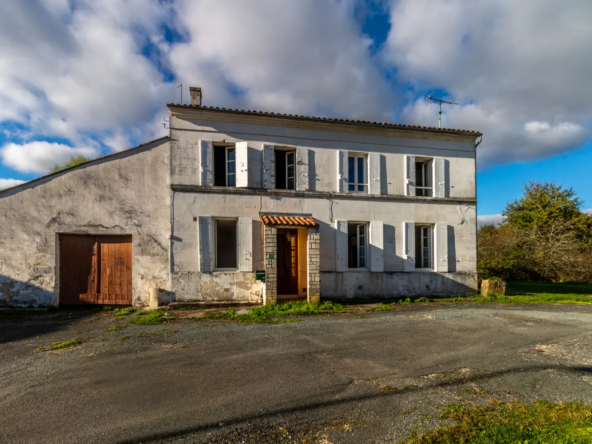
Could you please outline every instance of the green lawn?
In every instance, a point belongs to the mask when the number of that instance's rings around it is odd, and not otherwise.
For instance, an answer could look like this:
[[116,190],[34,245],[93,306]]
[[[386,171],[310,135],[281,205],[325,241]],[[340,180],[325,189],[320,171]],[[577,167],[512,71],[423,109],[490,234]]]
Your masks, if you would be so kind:
[[583,444],[592,442],[592,407],[581,403],[552,403],[540,401],[530,405],[518,402],[504,403],[492,400],[489,405],[480,406],[450,405],[445,408],[440,418],[448,421],[447,424],[423,434],[415,432],[403,443],[408,444],[497,444],[501,443],[544,444],[548,443],[563,444]]
[[560,303],[565,304],[573,303],[577,304],[588,303],[592,303],[592,285],[565,283],[548,283],[534,282],[512,281],[507,283],[507,297],[499,299],[497,302],[515,304],[540,303]]

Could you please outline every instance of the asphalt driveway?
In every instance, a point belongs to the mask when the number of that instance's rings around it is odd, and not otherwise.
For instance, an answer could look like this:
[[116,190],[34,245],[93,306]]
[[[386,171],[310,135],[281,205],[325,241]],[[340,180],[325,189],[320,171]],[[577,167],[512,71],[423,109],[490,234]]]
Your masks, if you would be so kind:
[[[436,425],[439,406],[455,402],[486,402],[491,399],[530,401],[536,399],[592,402],[592,307],[588,306],[414,305],[383,313],[309,316],[290,323],[242,325],[227,321],[184,321],[154,326],[129,325],[107,313],[76,312],[71,315],[56,313],[20,318],[0,316],[0,442],[25,443],[280,442],[284,442],[367,443],[398,442],[414,428],[423,429]],[[41,352],[55,342],[77,339],[86,341],[75,348]],[[104,331],[112,326],[125,326],[122,330]]]

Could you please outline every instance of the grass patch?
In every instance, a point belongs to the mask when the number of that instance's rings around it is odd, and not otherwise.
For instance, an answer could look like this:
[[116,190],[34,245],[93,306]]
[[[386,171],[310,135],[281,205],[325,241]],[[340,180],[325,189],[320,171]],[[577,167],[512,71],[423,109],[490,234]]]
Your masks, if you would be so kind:
[[161,311],[157,310],[153,310],[155,311],[137,313],[137,315],[129,319],[128,323],[132,324],[141,325],[157,325],[162,324],[168,322],[168,319],[164,318]]
[[445,408],[440,418],[452,422],[423,434],[414,431],[409,438],[403,442],[407,444],[451,444],[455,443],[476,444],[515,443],[541,444],[546,443],[571,444],[590,443],[592,439],[592,406],[580,403],[552,403],[540,401],[530,405],[521,402],[503,403],[491,400],[489,405],[479,406],[469,406],[454,404]]
[[291,316],[316,315],[325,313],[338,312],[342,312],[345,308],[340,304],[326,301],[324,302],[311,303],[303,302],[289,302],[273,305],[268,305],[251,309],[249,314],[237,314],[236,308],[230,308],[227,312],[221,313],[211,313],[205,317],[211,319],[224,319],[233,320],[242,323],[274,323],[297,322],[299,320],[278,320],[273,318]]
[[127,316],[134,313],[136,311],[131,307],[126,307],[128,308],[123,308],[114,310],[112,311],[114,315],[120,317]]
[[47,349],[43,348],[38,349],[38,351],[60,350],[63,349],[72,348],[77,346],[81,344],[86,341],[80,339],[75,339],[73,340],[61,342],[56,342],[52,344],[50,348]]
[[109,328],[108,328],[103,331],[107,332],[118,331],[126,328],[126,326],[114,326]]

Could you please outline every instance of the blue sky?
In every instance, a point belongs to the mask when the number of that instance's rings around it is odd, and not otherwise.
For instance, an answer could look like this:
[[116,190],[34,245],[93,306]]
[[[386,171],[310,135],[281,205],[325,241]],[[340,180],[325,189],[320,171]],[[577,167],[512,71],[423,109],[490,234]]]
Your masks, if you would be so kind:
[[25,5],[18,1],[0,4],[0,36],[5,64],[0,64],[0,188],[43,175],[49,167],[79,153],[91,157],[125,149],[166,134],[161,124],[166,102],[178,101],[178,84],[189,85],[203,86],[205,104],[301,114],[368,119],[422,125],[437,125],[437,107],[424,102],[429,92],[461,104],[444,109],[443,126],[481,130],[485,137],[478,149],[478,215],[499,215],[508,201],[519,196],[527,181],[552,181],[575,188],[585,201],[584,208],[592,208],[592,192],[587,171],[592,159],[592,90],[587,87],[592,60],[584,56],[592,43],[592,6],[585,1],[556,2],[528,0],[518,3],[508,0],[473,2],[469,0],[303,0],[296,2],[221,0],[133,0],[123,3],[112,0],[36,0]]

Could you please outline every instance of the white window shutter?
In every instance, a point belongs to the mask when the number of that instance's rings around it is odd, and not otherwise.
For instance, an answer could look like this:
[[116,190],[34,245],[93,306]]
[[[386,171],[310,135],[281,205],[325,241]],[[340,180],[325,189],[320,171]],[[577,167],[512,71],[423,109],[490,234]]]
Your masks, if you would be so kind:
[[381,194],[381,185],[380,162],[380,153],[369,153],[368,158],[368,194]]
[[206,216],[200,216],[199,219],[198,229],[199,257],[200,271],[204,273],[209,273],[213,271],[213,254],[214,250],[212,217]]
[[434,161],[434,188],[435,190],[434,197],[439,197],[441,198],[446,197],[445,194],[446,187],[445,178],[445,159],[440,157],[435,157],[433,163]]
[[235,147],[236,157],[235,167],[236,175],[236,187],[248,187],[248,142],[237,142]]
[[448,242],[448,226],[443,223],[437,223],[435,226],[435,252],[434,256],[436,261],[435,266],[435,271],[440,272],[449,272]]
[[205,186],[213,186],[213,145],[212,141],[208,140],[200,140],[200,175],[201,173],[200,181],[200,185]]
[[415,223],[411,222],[406,222],[408,223],[404,223],[403,231],[404,239],[404,271],[415,271]]
[[415,187],[416,185],[416,165],[415,156],[407,155],[405,157],[405,195],[410,196],[416,196],[416,191]]
[[337,188],[338,192],[347,192],[348,190],[347,163],[348,161],[348,151],[339,150],[337,153]]
[[274,145],[270,145],[264,144],[263,147],[263,188],[268,189],[275,189],[275,170],[274,166],[275,162],[275,152]]
[[239,217],[238,222],[238,249],[239,271],[244,272],[253,272],[253,260],[252,223],[252,219],[245,217]]
[[297,147],[296,152],[296,189],[303,191],[308,191],[310,186],[309,169],[309,153],[308,148],[304,147]]
[[370,241],[370,272],[384,272],[384,246],[383,221],[370,221],[370,233],[369,237]]
[[344,220],[336,220],[336,267],[338,272],[344,272],[348,270],[348,221]]

